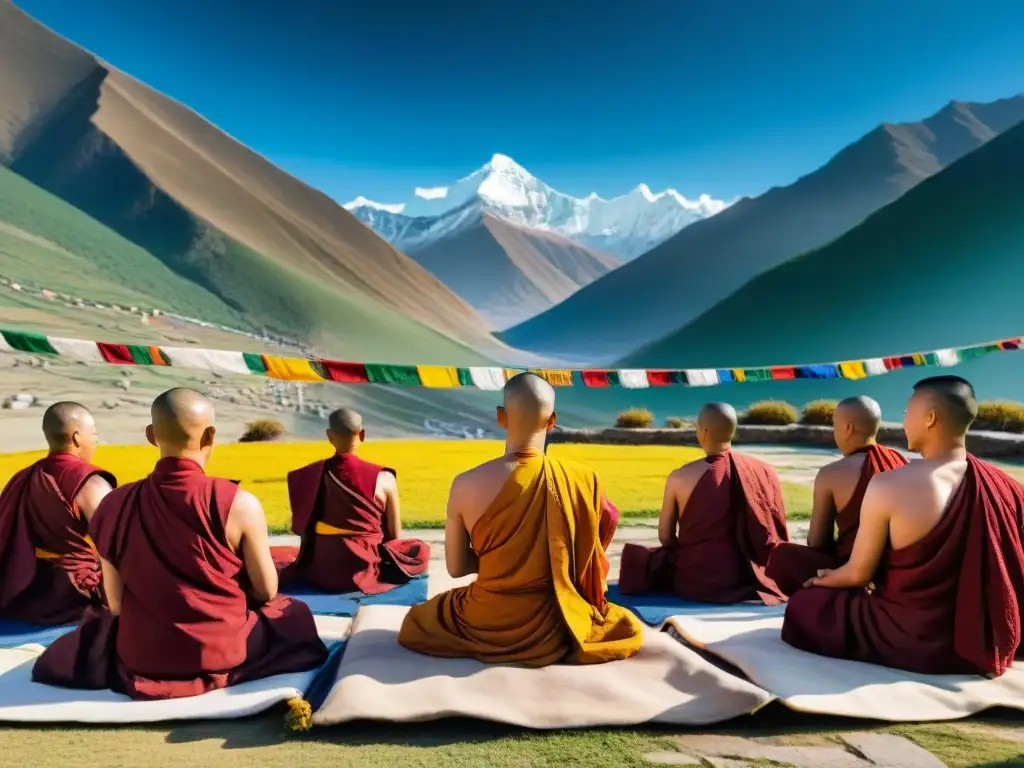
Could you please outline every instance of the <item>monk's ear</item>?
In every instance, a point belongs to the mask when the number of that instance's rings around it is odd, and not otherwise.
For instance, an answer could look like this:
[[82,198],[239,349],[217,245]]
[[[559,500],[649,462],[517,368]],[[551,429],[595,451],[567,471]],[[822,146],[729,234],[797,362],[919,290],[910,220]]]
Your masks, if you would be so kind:
[[214,443],[216,431],[215,426],[209,426],[204,431],[201,439],[200,448],[206,448],[211,447]]
[[496,420],[499,426],[503,429],[507,429],[508,423],[507,413],[504,406],[498,406],[496,410]]
[[82,443],[81,435],[78,431],[74,431],[71,435],[71,442],[74,447],[79,448],[81,447]]
[[546,431],[551,432],[556,425],[557,421],[557,412],[553,411],[547,422],[546,427]]
[[154,428],[152,424],[146,426],[145,433],[148,442],[153,446],[157,446]]
[[366,433],[365,429],[361,429],[359,433],[359,440],[361,443],[366,441]]

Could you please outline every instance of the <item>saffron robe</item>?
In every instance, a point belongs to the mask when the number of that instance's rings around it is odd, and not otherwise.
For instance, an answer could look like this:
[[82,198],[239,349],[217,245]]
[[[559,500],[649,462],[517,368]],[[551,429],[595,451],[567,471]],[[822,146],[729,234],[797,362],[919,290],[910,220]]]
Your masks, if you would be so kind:
[[164,699],[190,696],[264,677],[313,669],[326,661],[328,651],[318,636],[312,614],[304,603],[279,596],[262,605],[252,606],[246,588],[244,563],[228,544],[225,524],[238,487],[230,481],[207,477],[199,464],[187,459],[163,458],[148,479],[124,486],[106,497],[93,517],[91,531],[100,555],[117,569],[123,583],[120,615],[115,618],[107,611],[91,611],[75,631],[56,640],[38,659],[33,670],[34,681],[74,688],[108,687],[137,699]]
[[789,540],[782,491],[777,475],[770,465],[735,451],[707,456],[708,467],[697,482],[679,519],[677,541],[671,546],[652,549],[631,543],[624,545],[620,566],[620,591],[624,594],[651,592],[669,592],[685,599],[711,603],[728,603],[757,600],[771,606],[786,600],[783,593],[764,571],[773,547]]
[[468,657],[493,663],[515,662],[535,668],[561,662],[587,664],[626,658],[639,651],[643,636],[640,622],[630,611],[605,601],[608,560],[599,539],[603,495],[597,475],[589,468],[531,453],[522,455],[506,483],[469,534],[479,561],[477,581],[465,587],[455,588],[409,610],[400,631],[399,642],[408,649],[438,657]]
[[1024,487],[993,466],[968,455],[968,469],[936,526],[917,542],[899,549],[887,548],[871,590],[812,587],[798,591],[788,603],[781,638],[792,646],[821,655],[860,661],[927,674],[973,673],[998,676],[1005,672],[1015,657],[1021,638],[1020,600],[1024,597],[1024,553],[1020,534],[1024,519]]
[[365,461],[353,454],[341,454],[324,461],[320,461],[289,473],[288,486],[292,512],[292,530],[302,537],[300,547],[273,547],[273,554],[284,584],[300,581],[327,592],[347,592],[358,590],[366,594],[382,593],[426,573],[429,561],[429,545],[418,539],[387,539],[384,529],[384,507],[374,498],[380,472],[396,472]]
[[52,453],[15,475],[0,495],[0,618],[45,625],[58,625],[78,622],[89,606],[103,603],[101,566],[88,533],[88,522],[77,506],[77,498],[85,483],[94,476],[101,476],[114,488],[117,484],[114,476],[67,453]]
[[851,554],[859,525],[861,507],[869,482],[876,473],[890,471],[906,465],[907,461],[900,452],[880,445],[873,445],[855,452],[865,454],[860,476],[849,502],[836,514],[835,525],[837,532],[836,539],[827,546],[819,548],[793,543],[783,543],[774,548],[770,557],[766,572],[785,594],[792,595],[821,570],[838,568],[847,562]]

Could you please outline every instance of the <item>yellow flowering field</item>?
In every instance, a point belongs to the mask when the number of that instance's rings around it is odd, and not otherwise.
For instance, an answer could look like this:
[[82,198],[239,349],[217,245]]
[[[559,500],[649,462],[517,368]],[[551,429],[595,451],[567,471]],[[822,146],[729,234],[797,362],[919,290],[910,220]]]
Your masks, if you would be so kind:
[[[448,489],[456,474],[502,453],[504,444],[498,441],[389,441],[364,444],[359,454],[367,460],[394,468],[398,474],[404,524],[408,527],[437,527],[443,523]],[[625,515],[633,517],[655,517],[660,507],[665,478],[673,469],[702,455],[697,449],[659,446],[555,445],[549,448],[549,455],[583,462],[598,471],[611,498]],[[329,446],[321,443],[257,443],[221,445],[215,449],[209,472],[242,482],[242,486],[262,499],[272,531],[285,532],[290,518],[285,480],[288,471],[329,455]],[[151,446],[101,446],[94,462],[115,474],[121,483],[140,479],[150,471],[158,456]],[[0,483],[5,483],[15,472],[42,456],[42,451],[0,455]],[[805,516],[809,490],[787,484],[785,490],[791,516]]]

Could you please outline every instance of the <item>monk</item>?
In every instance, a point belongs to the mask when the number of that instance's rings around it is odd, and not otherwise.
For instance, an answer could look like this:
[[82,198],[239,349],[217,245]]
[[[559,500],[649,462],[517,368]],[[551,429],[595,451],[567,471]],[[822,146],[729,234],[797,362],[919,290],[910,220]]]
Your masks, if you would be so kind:
[[114,490],[101,503],[89,526],[101,559],[109,611],[88,613],[77,630],[56,640],[35,662],[33,680],[73,688],[110,688],[136,699],[165,699],[190,696],[268,676],[313,669],[325,661],[328,651],[318,636],[312,615],[306,604],[277,595],[278,579],[269,548],[265,516],[259,501],[230,481],[210,477],[203,472],[215,443],[214,410],[210,400],[190,389],[173,389],[160,395],[152,405],[152,423],[146,430],[148,440],[159,448],[161,457],[150,477]]
[[820,469],[814,481],[813,508],[806,546],[793,543],[781,544],[773,549],[766,571],[786,595],[791,595],[820,570],[838,568],[849,559],[859,524],[861,506],[870,480],[878,473],[904,466],[908,463],[900,452],[877,444],[877,434],[881,424],[881,410],[877,402],[867,397],[852,397],[839,402],[833,416],[834,440],[844,457]]
[[300,548],[274,547],[274,556],[279,565],[286,565],[281,574],[282,584],[300,581],[326,592],[347,592],[358,590],[366,594],[382,593],[426,573],[429,560],[429,546],[420,540],[402,538],[397,475],[394,470],[373,464],[357,457],[357,449],[367,439],[361,416],[352,409],[342,408],[330,414],[327,438],[335,452],[334,456],[289,473],[288,484],[292,513],[292,530],[302,537]]
[[941,674],[970,673],[997,676],[1003,674],[1015,658],[1021,634],[1020,600],[1024,597],[1024,552],[1021,541],[1024,488],[1004,472],[966,452],[966,432],[977,414],[976,396],[970,384],[958,376],[940,376],[919,381],[911,395],[904,421],[909,450],[921,453],[922,459],[871,478],[861,509],[861,520],[849,562],[835,570],[822,570],[790,599],[782,630],[782,640],[800,649],[827,656],[873,663],[920,673]]
[[660,548],[653,550],[629,542],[624,547],[620,568],[620,591],[624,594],[648,592],[669,592],[685,599],[722,604],[753,600],[772,606],[785,600],[784,594],[764,572],[772,547],[789,540],[782,491],[776,472],[770,465],[731,449],[737,426],[737,414],[728,403],[708,403],[700,410],[697,425],[697,439],[707,457],[690,463],[672,472],[666,483],[659,523]]
[[533,668],[560,663],[590,664],[626,658],[641,648],[642,626],[630,612],[605,600],[608,561],[600,537],[604,493],[596,473],[585,467],[548,458],[544,452],[546,434],[556,425],[554,389],[533,373],[521,373],[509,380],[504,388],[504,406],[497,409],[497,421],[507,434],[505,455],[457,476],[449,494],[445,534],[446,567],[453,578],[477,574],[475,583],[449,591],[410,609],[399,632],[399,643],[414,651],[440,657],[468,657],[492,663],[514,662]]
[[78,622],[89,606],[103,604],[100,561],[88,533],[89,523],[100,502],[117,484],[114,476],[91,464],[98,439],[96,424],[90,412],[77,402],[59,402],[49,407],[43,415],[42,428],[49,450],[46,456],[14,476],[0,495],[0,618],[44,625],[58,625]]

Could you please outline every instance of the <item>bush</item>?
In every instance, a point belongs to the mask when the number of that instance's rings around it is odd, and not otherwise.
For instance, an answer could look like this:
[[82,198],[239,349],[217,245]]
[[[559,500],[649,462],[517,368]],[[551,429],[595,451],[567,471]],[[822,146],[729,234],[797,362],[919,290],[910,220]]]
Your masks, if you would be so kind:
[[247,423],[245,431],[238,442],[263,442],[272,441],[284,435],[286,431],[284,425],[279,421],[272,419],[260,419]]
[[797,422],[798,413],[796,408],[788,403],[780,401],[763,401],[750,406],[740,418],[740,423],[748,425],[789,425]]
[[637,429],[649,427],[653,423],[654,417],[650,410],[639,408],[632,408],[619,414],[616,421],[616,426],[622,428],[632,428]]
[[978,416],[971,429],[1019,433],[1024,432],[1024,404],[1008,401],[985,401],[978,404]]
[[684,419],[677,417],[670,417],[665,420],[665,427],[673,429],[682,429],[691,426],[690,422]]
[[801,417],[800,423],[806,425],[833,426],[834,413],[837,405],[837,401],[827,400],[817,400],[804,405]]

